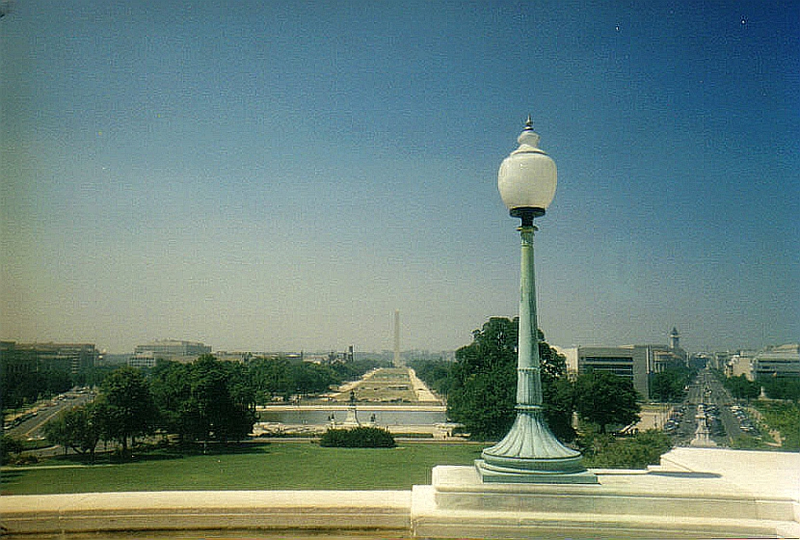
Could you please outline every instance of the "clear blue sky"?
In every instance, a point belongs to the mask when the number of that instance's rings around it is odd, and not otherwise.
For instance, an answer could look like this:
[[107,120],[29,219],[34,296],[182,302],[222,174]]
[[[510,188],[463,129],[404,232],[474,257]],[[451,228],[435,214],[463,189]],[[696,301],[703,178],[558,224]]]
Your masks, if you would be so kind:
[[800,8],[797,2],[607,2],[565,1],[501,2],[95,1],[16,0],[11,13],[0,20],[0,195],[0,339],[86,341],[115,353],[156,338],[201,340],[217,349],[296,350],[392,349],[394,309],[401,310],[403,349],[449,350],[465,345],[488,317],[517,313],[519,258],[517,232],[496,190],[496,171],[531,113],[542,146],[559,165],[559,183],[554,202],[539,224],[536,249],[540,325],[553,345],[663,343],[675,325],[687,350],[757,347],[800,340]]

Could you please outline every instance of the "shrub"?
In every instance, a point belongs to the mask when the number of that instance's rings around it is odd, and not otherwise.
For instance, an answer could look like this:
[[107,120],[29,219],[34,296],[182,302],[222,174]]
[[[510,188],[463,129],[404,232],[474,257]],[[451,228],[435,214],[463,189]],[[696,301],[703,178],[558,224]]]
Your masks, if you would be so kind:
[[13,457],[12,454],[16,454],[19,455],[23,450],[23,445],[21,441],[10,436],[6,435],[2,435],[2,439],[0,439],[0,455],[1,457],[0,462],[3,464],[10,463]]
[[660,456],[668,451],[671,447],[669,436],[656,430],[648,430],[629,437],[617,437],[606,434],[585,434],[581,441],[584,454],[584,465],[597,468],[621,468],[642,469],[660,462]]
[[391,433],[384,429],[371,427],[359,427],[351,429],[331,429],[324,433],[320,440],[320,445],[324,447],[367,448],[391,448],[397,446]]

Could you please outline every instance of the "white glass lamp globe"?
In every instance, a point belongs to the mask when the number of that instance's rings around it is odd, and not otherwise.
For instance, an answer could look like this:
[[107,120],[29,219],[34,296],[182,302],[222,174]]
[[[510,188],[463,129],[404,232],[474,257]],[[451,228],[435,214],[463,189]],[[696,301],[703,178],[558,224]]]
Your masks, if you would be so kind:
[[552,201],[554,197],[557,181],[557,170],[554,161],[542,150],[538,147],[539,135],[533,131],[530,117],[523,131],[518,138],[519,147],[503,160],[498,173],[498,188],[503,201],[514,216],[519,215],[524,209],[536,216],[544,215],[545,211]]

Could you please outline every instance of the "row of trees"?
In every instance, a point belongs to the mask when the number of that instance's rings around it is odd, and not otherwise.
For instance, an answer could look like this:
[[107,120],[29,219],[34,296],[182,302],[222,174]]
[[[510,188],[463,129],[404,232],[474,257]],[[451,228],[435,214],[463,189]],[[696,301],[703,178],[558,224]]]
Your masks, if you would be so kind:
[[761,390],[761,385],[756,381],[748,380],[744,374],[738,376],[723,378],[723,386],[728,390],[734,398],[748,400],[758,398]]
[[276,396],[284,398],[297,393],[320,393],[343,381],[343,377],[354,378],[376,366],[377,362],[365,361],[336,366],[323,366],[285,359],[256,359],[246,363],[219,361],[211,355],[204,355],[192,363],[186,364],[161,360],[149,371],[125,367],[113,371],[103,381],[98,398],[92,403],[66,411],[46,425],[46,435],[51,442],[71,448],[80,453],[93,455],[100,440],[119,442],[124,455],[136,438],[160,432],[177,435],[180,442],[213,441],[224,442],[240,440],[250,433],[256,419],[255,406],[271,401]]
[[0,398],[3,410],[9,410],[21,408],[42,399],[49,399],[76,386],[90,386],[99,385],[112,369],[108,366],[95,366],[79,373],[72,373],[64,370],[48,369],[24,372],[8,372],[4,364],[0,361]]
[[[419,362],[414,365],[417,374],[437,391],[446,390],[449,417],[462,424],[476,438],[495,439],[504,435],[510,428],[515,418],[517,366],[518,321],[498,317],[489,319],[480,330],[473,331],[473,343],[456,351],[456,362],[449,364],[442,362]],[[560,439],[570,441],[576,437],[572,424],[573,413],[577,412],[582,419],[596,425],[599,432],[604,433],[613,425],[624,426],[639,420],[638,396],[630,380],[600,371],[583,374],[573,381],[567,378],[565,358],[548,345],[539,331],[539,347],[543,393],[543,410],[550,428]]]
[[800,401],[800,379],[785,377],[762,376],[755,380],[749,380],[744,374],[733,377],[725,377],[718,371],[718,377],[722,380],[723,384],[731,393],[735,398],[748,400],[758,398],[761,394],[762,388],[767,399],[788,400],[798,402]]
[[800,379],[787,377],[762,377],[757,380],[764,389],[766,396],[771,399],[790,400],[796,402],[800,402]]
[[42,398],[48,398],[68,390],[73,386],[73,381],[69,373],[61,371],[38,371],[14,373],[5,373],[4,366],[0,365],[0,398],[4,410],[17,409]]
[[650,380],[650,395],[653,400],[664,402],[679,402],[683,401],[686,395],[686,387],[696,375],[696,371],[690,369],[682,365],[673,365],[659,373],[653,374]]

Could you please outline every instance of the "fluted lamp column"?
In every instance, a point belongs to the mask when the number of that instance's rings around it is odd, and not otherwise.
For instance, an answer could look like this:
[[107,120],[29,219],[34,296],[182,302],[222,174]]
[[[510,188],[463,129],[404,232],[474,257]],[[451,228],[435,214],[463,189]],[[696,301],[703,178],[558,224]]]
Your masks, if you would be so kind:
[[555,193],[557,174],[555,162],[538,147],[539,135],[534,132],[530,116],[518,140],[519,147],[502,162],[498,175],[498,188],[511,216],[522,219],[519,230],[521,237],[521,263],[516,404],[516,419],[508,434],[497,444],[484,450],[476,465],[483,482],[508,483],[597,483],[596,476],[583,466],[581,453],[565,446],[551,433],[543,416],[534,273],[534,218],[543,216]]

